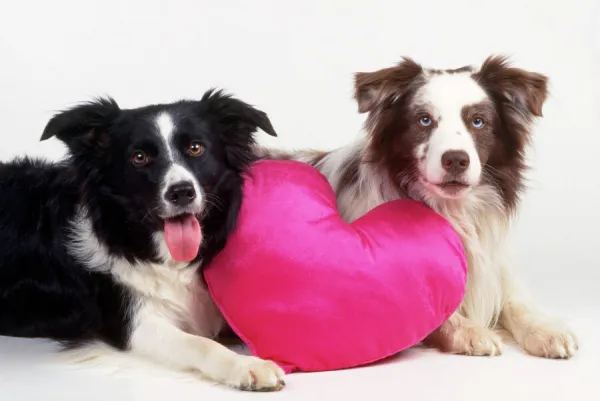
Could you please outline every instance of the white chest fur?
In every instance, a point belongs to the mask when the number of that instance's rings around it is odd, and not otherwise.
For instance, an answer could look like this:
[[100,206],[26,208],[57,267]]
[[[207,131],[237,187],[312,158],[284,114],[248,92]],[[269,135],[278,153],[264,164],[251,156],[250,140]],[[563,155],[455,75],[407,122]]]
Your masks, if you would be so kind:
[[88,269],[111,274],[115,280],[129,288],[134,296],[134,325],[138,315],[155,316],[166,319],[191,334],[213,338],[225,327],[223,318],[197,273],[198,264],[192,265],[177,262],[171,258],[164,240],[164,233],[155,234],[154,241],[157,254],[162,263],[135,262],[131,263],[124,258],[111,255],[105,245],[100,242],[94,232],[90,221],[81,212],[72,224],[71,242],[67,245],[70,253],[85,264]]
[[349,151],[342,148],[328,157],[321,170],[328,178],[338,196],[337,202],[342,218],[346,221],[351,222],[384,202],[400,198],[409,197],[422,200],[448,220],[453,226],[462,239],[467,254],[468,270],[467,290],[460,310],[472,320],[483,326],[493,325],[499,315],[503,301],[502,289],[504,268],[506,264],[506,236],[509,220],[502,211],[500,197],[496,190],[489,186],[480,186],[473,190],[466,198],[459,201],[442,199],[427,195],[426,191],[416,185],[409,194],[398,193],[388,181],[385,174],[375,171],[367,164],[361,164],[357,181],[351,185],[341,186],[340,181],[342,161]]

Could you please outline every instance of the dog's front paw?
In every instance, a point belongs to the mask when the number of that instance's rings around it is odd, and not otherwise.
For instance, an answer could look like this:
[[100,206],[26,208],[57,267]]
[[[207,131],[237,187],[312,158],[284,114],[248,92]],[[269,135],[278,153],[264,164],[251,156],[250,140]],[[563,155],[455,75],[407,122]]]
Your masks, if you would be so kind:
[[282,369],[273,362],[250,356],[240,356],[235,358],[233,365],[224,379],[224,383],[231,387],[246,391],[259,391],[263,392],[278,391],[282,389],[285,385],[284,379],[285,375]]
[[522,347],[531,355],[548,358],[563,359],[571,358],[578,351],[578,342],[575,336],[568,331],[552,324],[548,323],[542,323],[529,328],[523,337],[520,342]]
[[455,331],[452,340],[452,345],[449,350],[451,353],[476,356],[496,356],[502,354],[502,341],[499,335],[498,335],[491,330],[484,327],[474,326],[462,326]]

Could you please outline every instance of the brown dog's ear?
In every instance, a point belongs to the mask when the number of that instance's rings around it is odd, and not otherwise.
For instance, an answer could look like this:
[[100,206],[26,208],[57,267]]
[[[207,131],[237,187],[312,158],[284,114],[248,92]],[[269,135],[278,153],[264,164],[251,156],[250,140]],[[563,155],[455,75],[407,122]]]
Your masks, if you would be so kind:
[[423,72],[423,68],[418,64],[409,58],[403,58],[401,62],[393,67],[387,68],[372,72],[359,72],[355,74],[355,90],[354,97],[358,104],[358,111],[361,113],[369,112],[380,106],[395,97],[400,96],[408,89]]
[[472,75],[488,92],[492,97],[500,100],[503,104],[508,105],[528,120],[530,120],[534,117],[543,117],[542,108],[548,96],[548,78],[541,74],[512,67],[511,66],[507,57],[495,55],[487,58],[478,72]]

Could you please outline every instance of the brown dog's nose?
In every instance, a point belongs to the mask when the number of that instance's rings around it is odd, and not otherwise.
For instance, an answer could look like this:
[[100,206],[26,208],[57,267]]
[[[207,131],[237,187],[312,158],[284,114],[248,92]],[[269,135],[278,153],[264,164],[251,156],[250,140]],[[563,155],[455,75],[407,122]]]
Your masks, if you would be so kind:
[[442,165],[445,170],[450,173],[462,173],[469,167],[470,161],[468,154],[464,151],[460,150],[453,150],[451,151],[447,151],[442,155],[441,160]]

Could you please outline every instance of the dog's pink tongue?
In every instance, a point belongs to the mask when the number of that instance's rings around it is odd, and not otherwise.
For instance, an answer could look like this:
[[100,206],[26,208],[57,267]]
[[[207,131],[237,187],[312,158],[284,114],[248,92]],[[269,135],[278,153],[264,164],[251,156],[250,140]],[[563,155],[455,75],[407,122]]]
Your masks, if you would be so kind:
[[189,214],[178,218],[165,220],[165,228],[164,226],[166,244],[173,258],[177,261],[184,262],[188,262],[194,259],[198,253],[202,237],[200,225],[197,219],[194,215]]

